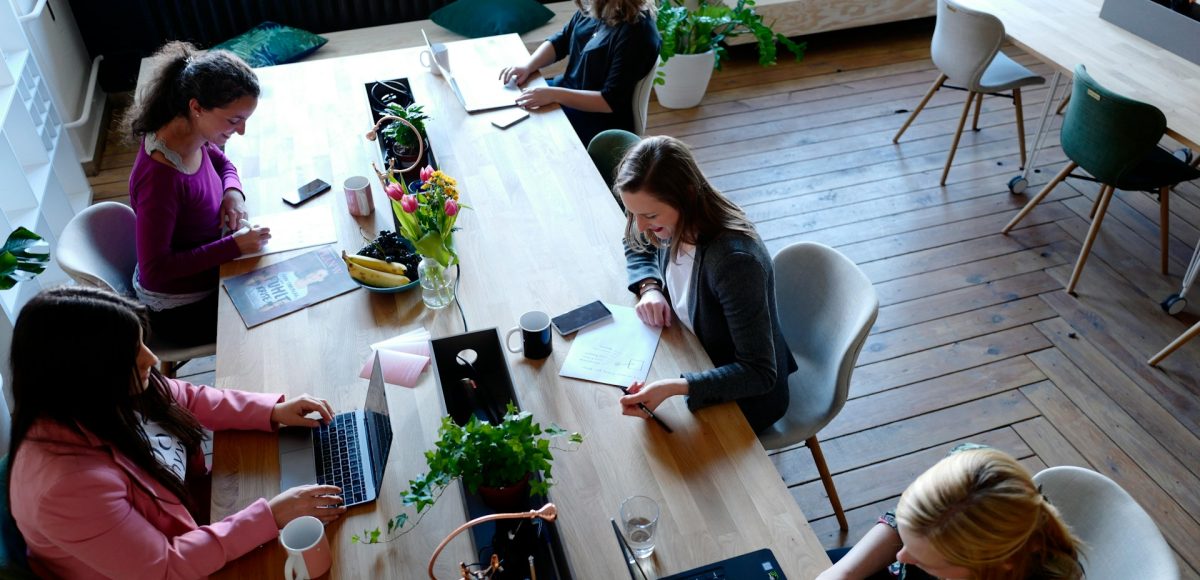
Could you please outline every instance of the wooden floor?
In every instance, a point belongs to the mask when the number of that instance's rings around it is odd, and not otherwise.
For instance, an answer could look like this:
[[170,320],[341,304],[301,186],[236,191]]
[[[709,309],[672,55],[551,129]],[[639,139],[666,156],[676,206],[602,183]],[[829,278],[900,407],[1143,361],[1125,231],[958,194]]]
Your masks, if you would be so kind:
[[[897,146],[890,139],[937,74],[927,52],[931,27],[926,23],[813,37],[805,60],[762,70],[742,52],[715,76],[700,108],[669,112],[652,103],[649,133],[675,135],[690,144],[713,182],[749,213],[772,252],[798,239],[833,245],[858,263],[875,283],[882,309],[854,374],[848,404],[819,435],[852,529],[841,538],[807,448],[788,449],[772,455],[781,475],[827,547],[856,542],[914,477],[963,441],[986,443],[1014,454],[1033,471],[1055,465],[1084,465],[1109,476],[1129,491],[1154,518],[1180,558],[1185,578],[1200,578],[1200,340],[1184,347],[1156,370],[1143,362],[1196,320],[1193,315],[1170,318],[1157,307],[1160,300],[1176,290],[1200,232],[1200,188],[1182,184],[1171,198],[1171,277],[1158,274],[1158,203],[1144,193],[1121,192],[1114,201],[1074,298],[1062,291],[1089,223],[1087,217],[1098,187],[1074,180],[1060,187],[1008,237],[997,232],[1028,198],[1009,194],[1005,185],[1018,163],[1011,101],[986,98],[978,132],[965,133],[946,187],[937,184],[964,96],[955,90],[938,93]],[[97,198],[128,199],[125,186],[132,154],[114,147],[93,182]],[[1065,161],[1053,132],[1052,146],[1039,156],[1030,191],[1036,191]],[[1024,96],[1030,139],[1046,90],[1033,89]],[[197,361],[181,371],[200,381],[211,380],[211,361]],[[1012,56],[1044,74],[1049,68],[1010,49]]]

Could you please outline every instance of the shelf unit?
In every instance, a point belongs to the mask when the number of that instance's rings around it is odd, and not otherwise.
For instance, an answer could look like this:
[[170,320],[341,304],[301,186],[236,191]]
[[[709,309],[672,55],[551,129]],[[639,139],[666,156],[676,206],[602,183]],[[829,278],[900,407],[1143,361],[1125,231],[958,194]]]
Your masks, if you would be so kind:
[[[29,40],[11,2],[0,2],[0,120],[0,239],[6,238],[13,229],[23,226],[39,234],[50,243],[53,257],[56,241],[71,218],[91,203],[91,189],[79,163],[75,149],[62,126],[62,118],[54,103],[47,81],[29,47]],[[43,274],[0,294],[0,358],[7,359],[13,322],[24,303],[43,288],[65,283],[70,279],[53,260]],[[8,375],[7,360],[0,364],[0,374]]]

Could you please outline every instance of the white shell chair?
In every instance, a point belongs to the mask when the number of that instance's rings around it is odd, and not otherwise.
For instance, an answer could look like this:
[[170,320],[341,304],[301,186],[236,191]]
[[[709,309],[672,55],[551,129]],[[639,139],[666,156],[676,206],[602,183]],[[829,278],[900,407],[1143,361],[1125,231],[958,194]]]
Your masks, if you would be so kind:
[[[56,258],[61,268],[79,284],[107,289],[127,297],[136,298],[131,283],[136,262],[135,213],[128,206],[114,202],[101,202],[85,209],[74,217],[64,229],[57,245]],[[216,354],[216,344],[176,344],[151,335],[149,347],[160,359],[162,372],[169,377],[174,377],[174,370],[188,360]]]
[[851,375],[862,347],[877,316],[879,305],[876,293],[870,281],[854,262],[832,248],[815,242],[798,242],[781,250],[773,259],[780,324],[787,343],[800,369],[789,377],[790,403],[785,416],[758,436],[767,450],[780,449],[804,442],[811,452],[840,526],[847,530],[847,522],[819,444],[816,434],[836,416],[846,402]]
[[1049,467],[1032,477],[1050,503],[1055,506],[1077,537],[1084,543],[1080,560],[1087,580],[1123,580],[1137,578],[1164,580],[1178,580],[1180,575],[1174,554],[1152,519],[1128,493],[1112,480],[1092,470],[1070,466]]
[[648,116],[648,107],[655,77],[658,70],[657,60],[655,65],[651,67],[650,71],[635,86],[633,101],[634,132],[639,136],[644,136],[646,128]]
[[[975,104],[973,130],[977,130],[983,94],[999,96],[998,92],[1011,90],[1016,117],[1021,167],[1026,163],[1026,152],[1020,87],[1043,84],[1045,79],[1017,63],[1000,51],[1000,47],[1005,38],[1004,26],[998,18],[990,14],[966,8],[951,0],[937,0],[937,20],[931,46],[932,60],[941,73],[892,140],[896,143],[934,94],[942,87],[966,89],[967,97],[940,181],[944,186],[973,100]],[[951,87],[947,82],[955,83],[962,86]]]

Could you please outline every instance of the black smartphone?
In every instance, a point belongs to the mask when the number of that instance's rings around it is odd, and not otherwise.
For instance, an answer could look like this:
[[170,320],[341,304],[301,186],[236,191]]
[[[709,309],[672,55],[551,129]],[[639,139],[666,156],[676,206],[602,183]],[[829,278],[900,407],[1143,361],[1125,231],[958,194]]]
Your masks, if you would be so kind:
[[314,179],[314,180],[302,186],[295,191],[283,195],[282,198],[288,205],[297,206],[322,193],[329,190],[332,186],[320,179]]
[[611,318],[612,314],[602,302],[598,300],[552,318],[551,322],[562,336],[566,336],[590,325]]

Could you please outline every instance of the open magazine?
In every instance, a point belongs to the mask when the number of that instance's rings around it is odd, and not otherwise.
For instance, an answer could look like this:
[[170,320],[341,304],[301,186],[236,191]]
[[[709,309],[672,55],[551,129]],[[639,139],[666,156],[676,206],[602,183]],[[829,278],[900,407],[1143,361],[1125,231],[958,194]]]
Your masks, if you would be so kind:
[[357,287],[348,274],[341,259],[329,245],[277,263],[223,281],[225,288],[247,327],[250,328],[344,293]]

